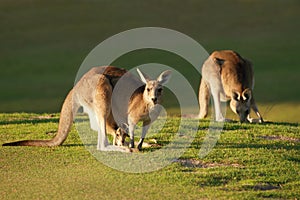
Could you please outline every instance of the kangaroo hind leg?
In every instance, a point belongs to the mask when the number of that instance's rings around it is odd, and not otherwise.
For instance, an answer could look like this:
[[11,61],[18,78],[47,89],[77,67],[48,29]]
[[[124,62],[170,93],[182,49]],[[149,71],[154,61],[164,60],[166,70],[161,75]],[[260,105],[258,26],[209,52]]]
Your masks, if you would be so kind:
[[199,93],[199,105],[200,107],[199,118],[202,119],[206,117],[207,117],[208,113],[209,104],[210,96],[210,92],[208,84],[202,79],[200,84]]
[[124,148],[112,145],[109,145],[107,137],[106,122],[107,121],[111,111],[111,106],[112,88],[111,84],[110,84],[108,79],[103,76],[102,75],[99,79],[96,89],[96,92],[94,98],[94,105],[93,105],[95,112],[97,124],[99,125],[98,129],[98,133],[97,150],[106,151],[121,151],[125,152],[127,148]]
[[211,92],[213,99],[215,111],[215,120],[219,122],[221,122],[225,121],[225,119],[222,113],[221,104],[221,97],[222,97],[224,93],[223,88],[221,81],[220,76],[212,76],[209,80],[209,86],[211,90]]
[[[215,59],[210,58],[203,64],[202,71],[202,78],[208,85],[211,93],[213,97],[214,106],[215,110],[215,120],[221,122],[221,121],[225,121],[225,119],[221,111],[221,99],[223,92],[224,94],[223,86],[221,80],[221,73],[220,75],[221,68],[220,63],[215,61]],[[208,88],[204,84],[201,89],[201,86],[200,84],[200,90],[203,90],[207,92]],[[200,102],[203,98],[205,103],[206,102],[208,102],[204,100],[208,98],[209,97],[201,97]],[[202,107],[208,106],[207,105],[203,103]],[[206,114],[204,110],[202,115]],[[201,108],[201,103],[200,106]]]

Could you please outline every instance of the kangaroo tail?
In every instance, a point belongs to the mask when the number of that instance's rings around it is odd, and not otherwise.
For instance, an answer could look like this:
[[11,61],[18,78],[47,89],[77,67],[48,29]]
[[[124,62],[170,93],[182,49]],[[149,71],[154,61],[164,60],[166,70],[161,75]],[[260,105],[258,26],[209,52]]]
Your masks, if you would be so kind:
[[54,138],[50,140],[26,140],[7,143],[4,143],[3,146],[49,146],[47,147],[57,146],[61,145],[66,139],[69,133],[72,126],[73,120],[74,117],[79,107],[79,106],[75,99],[73,99],[73,90],[71,90],[67,96],[64,102],[62,107],[61,112],[59,123],[58,132]]

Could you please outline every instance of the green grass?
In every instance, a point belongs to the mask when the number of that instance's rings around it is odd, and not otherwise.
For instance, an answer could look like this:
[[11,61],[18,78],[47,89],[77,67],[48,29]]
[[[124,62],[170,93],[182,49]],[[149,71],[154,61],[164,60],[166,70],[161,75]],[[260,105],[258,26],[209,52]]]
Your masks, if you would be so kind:
[[[269,122],[265,124],[252,124],[226,123],[217,144],[207,156],[201,159],[198,156],[200,148],[209,126],[209,121],[205,120],[200,122],[199,129],[193,142],[179,160],[157,171],[146,173],[131,174],[111,169],[100,162],[89,153],[82,144],[78,134],[74,127],[63,146],[52,148],[22,147],[0,147],[0,192],[2,199],[52,199],[56,198],[63,199],[208,199],[248,199],[271,198],[294,199],[300,197],[300,156],[300,141],[298,124],[290,123]],[[59,115],[16,113],[14,114],[1,114],[0,144],[10,141],[33,138],[51,138],[56,129]],[[178,118],[174,117],[168,119],[166,124],[160,133],[149,132],[146,142],[150,142],[153,137],[159,145],[166,145],[177,130],[176,122]],[[158,147],[151,147],[137,154],[145,154],[157,151]],[[190,123],[196,123],[193,119]],[[184,129],[188,132],[188,126]]]

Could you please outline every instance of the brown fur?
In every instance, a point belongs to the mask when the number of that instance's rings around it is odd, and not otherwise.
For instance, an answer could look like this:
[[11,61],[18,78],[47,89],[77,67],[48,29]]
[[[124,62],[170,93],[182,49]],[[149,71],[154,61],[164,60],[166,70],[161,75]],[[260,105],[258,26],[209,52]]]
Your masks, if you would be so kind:
[[200,108],[199,117],[204,119],[207,115],[210,96],[212,94],[214,102],[216,118],[217,121],[224,121],[225,119],[222,114],[221,111],[220,101],[225,101],[230,100],[230,106],[233,111],[238,114],[241,122],[254,121],[249,115],[250,109],[253,109],[258,117],[260,122],[264,122],[258,110],[253,96],[254,80],[254,74],[251,62],[243,58],[236,52],[229,50],[225,50],[221,51],[216,51],[212,53],[202,66],[202,78],[199,90],[199,100]]
[[167,83],[171,75],[171,71],[164,71],[156,80],[152,80],[144,74],[138,70],[140,76],[145,85],[138,88],[133,94],[130,99],[128,106],[128,117],[130,141],[130,147],[134,147],[134,129],[136,125],[141,120],[143,123],[142,135],[138,144],[137,148],[140,150],[142,146],[145,136],[149,128],[151,123],[157,118],[160,112],[160,107],[156,105],[161,104],[162,98],[162,92],[163,84]]

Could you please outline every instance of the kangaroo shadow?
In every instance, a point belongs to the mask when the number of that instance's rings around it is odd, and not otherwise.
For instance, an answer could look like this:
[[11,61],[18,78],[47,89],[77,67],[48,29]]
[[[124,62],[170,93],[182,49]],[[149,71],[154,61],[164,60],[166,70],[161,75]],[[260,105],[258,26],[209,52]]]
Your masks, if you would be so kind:
[[57,117],[51,117],[49,118],[36,118],[22,119],[10,120],[0,121],[0,125],[10,125],[17,124],[15,125],[20,124],[30,124],[28,123],[33,124],[44,123],[48,123],[52,122],[53,123],[57,123],[59,122],[59,118]]

